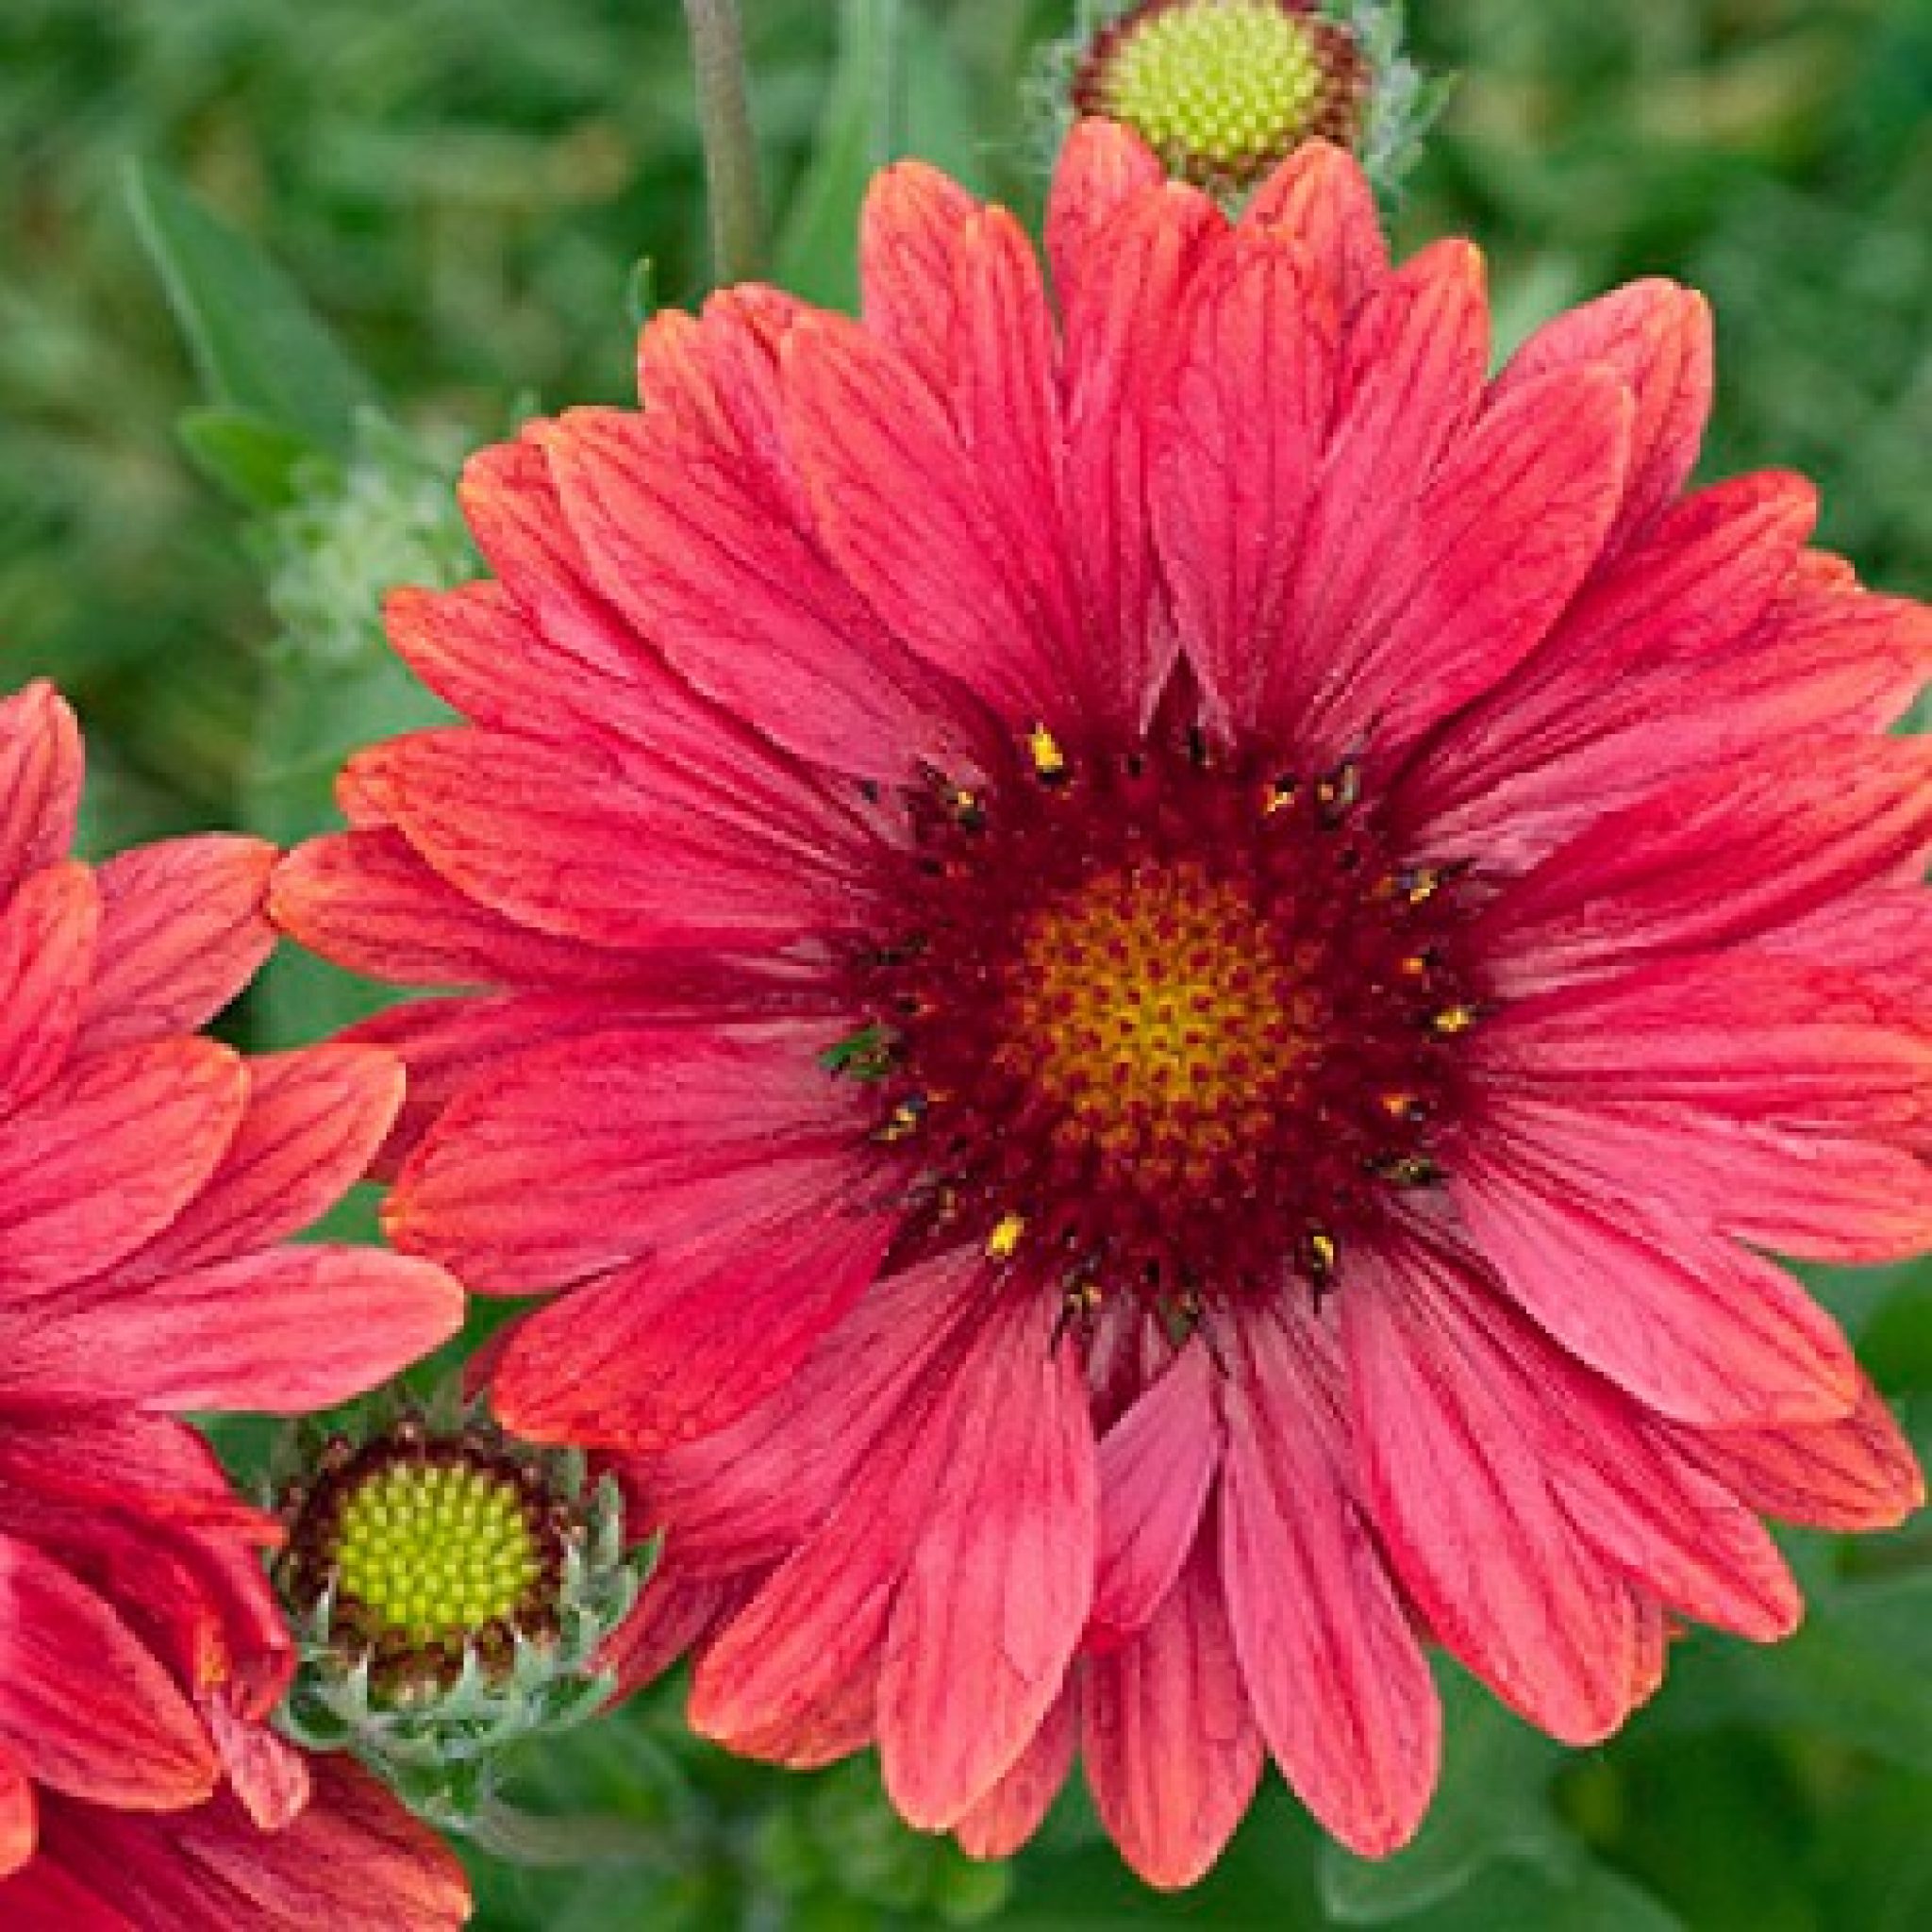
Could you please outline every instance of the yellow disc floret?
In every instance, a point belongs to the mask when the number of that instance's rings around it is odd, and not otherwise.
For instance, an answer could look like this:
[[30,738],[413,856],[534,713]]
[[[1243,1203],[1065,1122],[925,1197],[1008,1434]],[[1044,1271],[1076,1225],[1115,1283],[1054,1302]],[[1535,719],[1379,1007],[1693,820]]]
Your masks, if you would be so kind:
[[1095,878],[1071,898],[1044,908],[1031,924],[1012,977],[1001,1058],[1059,1112],[1061,1137],[1085,1142],[1111,1165],[1132,1170],[1143,1186],[1191,1181],[1261,1137],[1286,1086],[1308,1053],[1316,1018],[1293,961],[1244,887],[1191,860],[1127,868]]
[[465,1635],[514,1613],[540,1574],[541,1558],[521,1491],[496,1472],[461,1461],[407,1460],[375,1469],[343,1503],[336,1552],[339,1589],[389,1628],[418,1643]]
[[1137,132],[1178,175],[1216,190],[1247,186],[1301,142],[1316,135],[1347,142],[1356,133],[1367,70],[1352,36],[1336,23],[1312,17],[1291,0],[1151,0],[1131,9],[1097,39],[1077,77],[1075,94],[1078,109],[1118,121]]

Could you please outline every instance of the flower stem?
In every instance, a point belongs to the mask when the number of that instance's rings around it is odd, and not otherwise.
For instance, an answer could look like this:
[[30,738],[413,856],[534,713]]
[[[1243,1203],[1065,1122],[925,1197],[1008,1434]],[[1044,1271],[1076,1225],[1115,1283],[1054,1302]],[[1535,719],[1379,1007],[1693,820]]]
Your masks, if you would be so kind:
[[533,1813],[485,1791],[475,1815],[461,1826],[476,1844],[509,1862],[538,1869],[610,1863],[663,1865],[669,1849],[662,1836],[644,1824],[622,1817],[602,1815],[559,1817]]
[[715,275],[722,285],[758,277],[765,270],[765,228],[756,144],[749,108],[741,26],[737,0],[685,0],[697,89],[699,114],[705,151]]

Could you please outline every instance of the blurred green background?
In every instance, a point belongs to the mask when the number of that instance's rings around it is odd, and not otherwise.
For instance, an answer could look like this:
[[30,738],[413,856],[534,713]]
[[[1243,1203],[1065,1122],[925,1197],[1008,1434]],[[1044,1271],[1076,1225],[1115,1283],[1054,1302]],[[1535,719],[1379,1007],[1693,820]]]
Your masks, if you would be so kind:
[[[625,396],[640,258],[660,301],[698,295],[705,268],[699,151],[679,8],[650,0],[3,0],[0,58],[0,684],[53,675],[85,713],[95,776],[88,835],[97,849],[189,826],[242,823],[288,839],[322,822],[339,753],[428,714],[380,650],[373,600],[386,582],[453,578],[470,568],[447,493],[455,460],[535,408]],[[892,1825],[863,1765],[804,1780],[730,1764],[682,1738],[669,1693],[580,1738],[525,1777],[533,1803],[628,1814],[654,1836],[655,1860],[582,1875],[477,1868],[485,1928],[919,1924],[985,1918],[1002,1926],[1201,1924],[1905,1931],[1932,1924],[1932,1549],[1913,1531],[1849,1553],[1815,1537],[1792,1544],[1817,1602],[1807,1631],[1776,1655],[1690,1637],[1662,1700],[1606,1751],[1557,1754],[1457,1684],[1444,1797],[1416,1850],[1377,1869],[1329,1853],[1275,1786],[1212,1881],[1183,1900],[1158,1901],[1124,1879],[1076,1793],[1012,1871],[984,1871]],[[1413,52],[1463,79],[1397,219],[1407,238],[1463,229],[1487,244],[1504,337],[1623,276],[1661,271],[1704,286],[1718,303],[1722,386],[1708,470],[1792,464],[1824,486],[1824,536],[1877,585],[1925,593],[1932,576],[1932,6],[1918,0],[1443,0],[1410,6]],[[1068,29],[1071,6],[1037,0],[746,0],[767,178],[791,275],[829,300],[850,285],[850,204],[878,126],[866,84],[881,29],[895,24],[908,55],[895,94],[902,139],[991,192],[1037,206],[1042,142],[1023,104],[1039,46]],[[1818,1279],[1924,1442],[1932,1395],[1932,1282],[1924,1270]],[[365,997],[313,964],[282,961],[237,1024],[263,1043],[315,1034]],[[158,252],[188,308],[215,289],[189,349],[155,268]],[[154,252],[145,251],[127,191],[131,160],[149,164],[140,199]],[[268,281],[239,234],[280,261],[292,286]],[[311,334],[296,287],[342,347]]]

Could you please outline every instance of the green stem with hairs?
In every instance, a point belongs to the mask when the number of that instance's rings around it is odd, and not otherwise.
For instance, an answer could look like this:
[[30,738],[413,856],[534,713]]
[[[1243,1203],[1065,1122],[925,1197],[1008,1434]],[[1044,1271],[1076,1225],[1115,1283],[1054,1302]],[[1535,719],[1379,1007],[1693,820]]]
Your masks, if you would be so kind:
[[715,277],[722,285],[758,278],[766,269],[766,235],[756,143],[749,107],[742,31],[737,0],[685,0],[705,153]]
[[553,1816],[530,1812],[486,1790],[474,1816],[457,1825],[478,1845],[510,1863],[542,1870],[608,1864],[667,1867],[672,1848],[663,1836],[643,1824],[618,1816],[596,1815]]

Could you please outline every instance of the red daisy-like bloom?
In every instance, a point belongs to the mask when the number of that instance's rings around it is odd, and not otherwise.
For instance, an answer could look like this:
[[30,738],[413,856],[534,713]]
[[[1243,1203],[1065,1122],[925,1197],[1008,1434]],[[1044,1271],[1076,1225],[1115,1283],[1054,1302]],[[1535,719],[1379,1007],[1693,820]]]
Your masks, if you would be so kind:
[[42,684],[0,704],[0,1920],[9,1925],[312,1925],[335,1875],[304,1877],[303,1858],[319,1853],[359,1859],[364,1896],[394,1900],[396,1925],[433,1927],[461,1921],[461,1879],[436,1842],[349,1769],[310,1764],[263,1727],[291,1675],[294,1657],[258,1556],[278,1526],[236,1497],[204,1441],[173,1412],[198,1409],[301,1410],[342,1400],[406,1365],[459,1325],[461,1292],[434,1264],[368,1250],[275,1244],[333,1204],[361,1171],[398,1111],[403,1074],[392,1055],[340,1045],[251,1061],[192,1031],[241,989],[274,942],[262,906],[274,851],[252,840],[216,835],[152,845],[94,868],[69,859],[83,759],[72,712]]
[[378,1781],[343,1756],[310,1757],[303,1765],[303,1807],[285,1824],[266,1829],[234,1789],[191,1809],[156,1813],[86,1804],[45,1791],[40,1797],[38,1853],[19,1874],[0,1880],[0,1913],[10,1932],[211,1932],[275,1928],[280,1932],[455,1932],[469,1917],[468,1888],[459,1862],[437,1835],[411,1816]]
[[634,1675],[695,1639],[694,1723],[740,1750],[810,1764],[875,1740],[900,1810],[991,1853],[1024,1839],[1079,1748],[1108,1827],[1148,1878],[1182,1884],[1212,1862],[1269,1756],[1333,1833],[1376,1854],[1413,1831],[1438,1762],[1431,1641],[1560,1739],[1601,1739],[1657,1684],[1674,1615],[1774,1639],[1800,1602],[1758,1514],[1853,1528],[1896,1522],[1921,1493],[1913,1459],[1832,1323],[1759,1250],[1856,1262],[1908,1254],[1932,1231],[1926,916],[1916,888],[1932,818],[1927,746],[1882,735],[1926,674],[1932,625],[1807,546],[1812,492],[1779,474],[1683,494],[1709,398],[1707,315],[1695,295],[1647,282],[1552,323],[1492,382],[1479,259],[1454,241],[1391,269],[1360,172],[1333,148],[1297,153],[1232,225],[1118,129],[1083,126],[1060,164],[1048,219],[1058,317],[1017,224],[918,164],[887,171],[867,209],[861,323],[743,289],[644,332],[641,412],[577,411],[474,461],[464,500],[496,580],[392,603],[396,647],[472,723],[373,749],[343,778],[353,829],[301,852],[278,877],[281,918],[319,950],[391,979],[483,987],[376,1023],[417,1073],[388,1226],[489,1293],[561,1290],[493,1357],[494,1401],[517,1431],[618,1449],[670,1552],[624,1659]]

